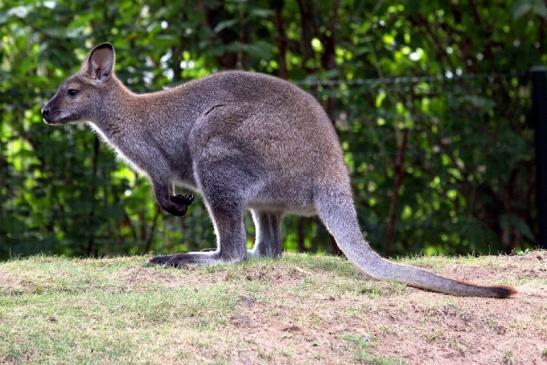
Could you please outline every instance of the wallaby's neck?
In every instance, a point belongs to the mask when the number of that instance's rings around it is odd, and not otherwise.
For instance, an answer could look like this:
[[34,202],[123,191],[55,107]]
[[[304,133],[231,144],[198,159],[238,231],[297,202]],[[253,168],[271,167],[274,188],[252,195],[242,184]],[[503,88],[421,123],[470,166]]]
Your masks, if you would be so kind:
[[160,128],[168,123],[176,123],[178,131],[183,135],[184,129],[189,130],[192,124],[202,108],[203,100],[200,90],[182,85],[172,89],[143,94],[137,94],[128,89],[119,79],[112,75],[108,91],[104,96],[102,105],[97,111],[92,123],[108,140],[115,142],[117,137],[121,137],[129,131],[139,128]]
[[142,109],[143,105],[137,102],[137,95],[130,90],[118,79],[112,74],[112,78],[109,82],[107,93],[103,97],[102,104],[95,112],[92,123],[100,132],[110,140],[127,130],[134,122],[138,118],[142,118]]

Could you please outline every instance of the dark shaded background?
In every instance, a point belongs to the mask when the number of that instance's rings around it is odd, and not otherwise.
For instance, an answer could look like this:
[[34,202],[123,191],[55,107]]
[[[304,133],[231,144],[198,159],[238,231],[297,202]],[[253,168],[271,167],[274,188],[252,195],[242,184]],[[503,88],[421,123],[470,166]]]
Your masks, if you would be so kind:
[[[159,211],[147,181],[116,160],[114,154],[83,126],[48,127],[41,122],[39,110],[64,78],[77,70],[89,49],[98,42],[109,41],[117,48],[117,75],[134,91],[156,90],[223,69],[245,69],[263,72],[291,80],[317,96],[336,124],[353,178],[354,191],[361,222],[374,246],[384,254],[499,252],[536,246],[537,238],[533,130],[529,115],[531,101],[528,68],[547,61],[544,42],[547,14],[544,1],[498,1],[466,0],[436,1],[201,1],[0,1],[0,258],[43,252],[78,256],[144,253],[152,250],[167,252],[213,247],[214,234],[203,206],[197,199],[186,217],[178,220]],[[315,219],[288,217],[285,226],[286,248],[299,251],[337,252],[330,237]],[[253,237],[253,227],[249,224],[249,244]]]

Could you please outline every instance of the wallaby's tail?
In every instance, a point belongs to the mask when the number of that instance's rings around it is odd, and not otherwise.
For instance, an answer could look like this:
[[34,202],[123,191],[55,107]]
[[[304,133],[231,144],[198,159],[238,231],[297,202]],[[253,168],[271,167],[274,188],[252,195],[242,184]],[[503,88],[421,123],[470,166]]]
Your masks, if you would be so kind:
[[515,289],[505,286],[480,286],[466,283],[446,278],[415,267],[393,263],[381,257],[373,251],[361,234],[351,195],[330,191],[323,191],[316,195],[316,208],[320,218],[334,237],[339,247],[349,260],[365,273],[373,278],[383,280],[394,280],[415,287],[458,296],[467,296],[505,298],[513,296],[517,293]]

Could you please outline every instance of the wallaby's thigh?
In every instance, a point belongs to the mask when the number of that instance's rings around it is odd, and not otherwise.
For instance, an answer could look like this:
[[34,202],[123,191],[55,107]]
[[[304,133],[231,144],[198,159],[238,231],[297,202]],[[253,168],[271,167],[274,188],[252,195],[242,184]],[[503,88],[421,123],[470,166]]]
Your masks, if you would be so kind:
[[246,156],[242,155],[235,149],[228,149],[220,142],[207,147],[201,155],[199,160],[195,162],[194,171],[198,185],[214,225],[220,259],[229,261],[245,259],[247,254],[243,216],[245,204],[253,190],[254,185],[259,177],[254,172],[251,165],[246,160]]

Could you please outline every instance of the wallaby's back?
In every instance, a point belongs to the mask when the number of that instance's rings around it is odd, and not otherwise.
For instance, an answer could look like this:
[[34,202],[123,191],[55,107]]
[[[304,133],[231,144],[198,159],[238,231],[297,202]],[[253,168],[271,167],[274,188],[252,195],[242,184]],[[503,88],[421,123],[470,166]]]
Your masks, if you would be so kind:
[[283,80],[262,74],[237,71],[229,71],[215,74],[183,86],[202,91],[207,90],[207,102],[203,109],[202,117],[198,119],[189,140],[195,159],[199,159],[199,153],[205,149],[204,144],[212,142],[211,136],[222,139],[231,146],[231,151],[241,151],[241,164],[252,163],[254,172],[260,175],[257,196],[249,199],[250,206],[263,205],[274,206],[303,214],[314,214],[313,195],[318,183],[329,183],[341,186],[351,194],[349,177],[344,163],[342,151],[335,131],[331,122],[319,103],[310,95],[297,87]]

